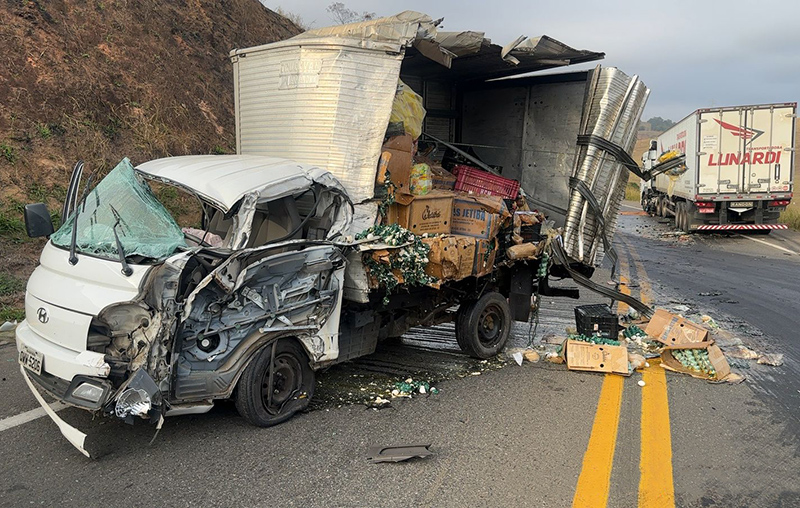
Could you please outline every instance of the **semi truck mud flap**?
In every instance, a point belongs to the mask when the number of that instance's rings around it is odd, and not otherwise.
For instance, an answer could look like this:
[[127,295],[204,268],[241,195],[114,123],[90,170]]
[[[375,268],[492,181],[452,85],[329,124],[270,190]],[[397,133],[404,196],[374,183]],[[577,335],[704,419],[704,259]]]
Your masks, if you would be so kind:
[[593,282],[588,278],[579,272],[571,268],[567,254],[562,244],[562,238],[559,236],[554,238],[552,244],[554,257],[565,269],[576,283],[604,296],[608,297],[614,300],[624,302],[644,316],[648,318],[652,317],[654,310],[639,300],[629,295],[626,295],[618,291]]

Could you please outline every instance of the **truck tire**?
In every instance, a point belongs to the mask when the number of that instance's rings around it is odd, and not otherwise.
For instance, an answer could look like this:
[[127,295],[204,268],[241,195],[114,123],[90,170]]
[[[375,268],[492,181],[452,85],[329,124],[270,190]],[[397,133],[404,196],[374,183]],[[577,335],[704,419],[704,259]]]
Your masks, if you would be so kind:
[[[314,391],[314,373],[310,366],[308,356],[300,343],[293,339],[281,339],[261,349],[245,369],[237,384],[235,403],[237,410],[249,423],[261,427],[269,427],[283,422],[307,407]],[[269,394],[270,376],[273,366],[272,381],[272,395]]]
[[504,296],[496,292],[491,292],[483,295],[476,301],[462,305],[457,316],[456,327],[456,336],[459,346],[463,351],[471,356],[482,359],[487,359],[496,355],[504,348],[509,336],[512,322],[511,313],[508,302]]
[[688,213],[685,201],[684,203],[681,201],[676,203],[675,208],[675,221],[676,227],[679,231],[684,232],[688,232]]
[[657,199],[657,210],[656,215],[659,217],[663,218],[667,216],[665,206],[665,200],[663,196],[659,196]]

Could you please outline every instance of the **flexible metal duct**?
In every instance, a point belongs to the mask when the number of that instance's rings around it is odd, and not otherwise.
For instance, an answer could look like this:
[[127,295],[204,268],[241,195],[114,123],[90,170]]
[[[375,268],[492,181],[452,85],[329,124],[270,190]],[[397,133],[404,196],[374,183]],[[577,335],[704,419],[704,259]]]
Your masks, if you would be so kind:
[[[570,198],[564,231],[564,248],[571,259],[588,266],[599,266],[608,250],[616,227],[619,208],[624,195],[628,172],[616,157],[595,143],[588,142],[579,146],[570,183]],[[629,153],[634,146],[638,124],[650,92],[637,76],[630,77],[616,68],[602,68],[598,67],[593,72],[587,91],[587,100],[583,113],[579,137],[607,140]],[[604,245],[604,234],[609,243]]]

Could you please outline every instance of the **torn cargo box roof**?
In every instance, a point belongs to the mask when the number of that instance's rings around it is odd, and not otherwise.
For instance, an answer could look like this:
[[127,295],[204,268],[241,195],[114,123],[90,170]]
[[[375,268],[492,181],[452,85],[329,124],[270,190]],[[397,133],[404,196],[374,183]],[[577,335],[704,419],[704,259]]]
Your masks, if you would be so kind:
[[[237,153],[259,154],[306,162],[326,169],[338,178],[354,203],[362,203],[374,197],[376,171],[400,75],[410,75],[416,82],[431,78],[449,85],[467,81],[474,82],[600,59],[604,53],[573,49],[546,36],[530,39],[520,37],[505,47],[491,43],[482,32],[438,32],[439,22],[422,13],[407,11],[397,15],[360,23],[315,29],[286,40],[251,48],[233,50],[230,55],[233,64]],[[423,98],[431,116],[435,117],[439,108],[423,90],[416,90]],[[439,135],[434,125],[440,118],[432,118],[423,129]],[[449,133],[442,138],[457,141]]]
[[186,189],[199,195],[226,213],[246,194],[258,193],[259,199],[268,200],[277,199],[305,189],[315,182],[325,186],[343,190],[339,183],[326,171],[308,164],[301,164],[281,158],[247,155],[223,155],[211,157],[201,155],[197,156],[180,156],[158,159],[138,165],[135,169],[146,178],[163,181]]

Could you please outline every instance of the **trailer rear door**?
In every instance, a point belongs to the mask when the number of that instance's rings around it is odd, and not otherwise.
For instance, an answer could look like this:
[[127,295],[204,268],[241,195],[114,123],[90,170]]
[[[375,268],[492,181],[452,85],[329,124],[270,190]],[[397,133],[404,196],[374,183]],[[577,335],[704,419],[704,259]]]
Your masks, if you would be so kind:
[[713,193],[750,194],[789,191],[791,186],[792,160],[792,146],[794,105],[789,105],[731,107],[701,112],[699,149],[700,155],[699,194]]

